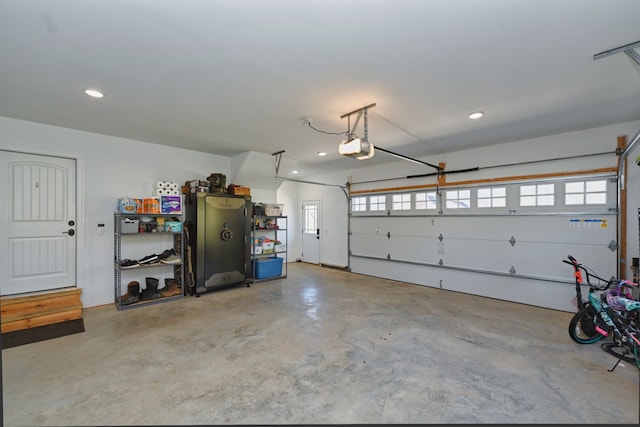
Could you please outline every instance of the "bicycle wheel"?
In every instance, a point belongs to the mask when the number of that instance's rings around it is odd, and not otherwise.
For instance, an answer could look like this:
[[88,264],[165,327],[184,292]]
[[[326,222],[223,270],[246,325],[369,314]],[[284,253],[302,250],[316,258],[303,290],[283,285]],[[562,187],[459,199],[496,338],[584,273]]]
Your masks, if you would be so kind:
[[571,318],[568,330],[570,337],[576,342],[580,344],[589,344],[594,343],[602,339],[604,336],[596,331],[595,324],[596,310],[590,305],[586,305]]

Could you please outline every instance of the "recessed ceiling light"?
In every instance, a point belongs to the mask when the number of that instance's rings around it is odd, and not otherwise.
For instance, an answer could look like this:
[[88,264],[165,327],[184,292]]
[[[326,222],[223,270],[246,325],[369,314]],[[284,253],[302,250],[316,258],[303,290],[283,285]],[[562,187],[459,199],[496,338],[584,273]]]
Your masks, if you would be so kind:
[[479,111],[471,113],[468,116],[469,118],[474,120],[483,117],[485,113],[482,111]]
[[317,154],[320,156],[324,156],[328,153],[324,152],[318,152]]
[[96,98],[103,98],[104,96],[105,95],[101,92],[97,90],[93,89],[87,89],[83,92],[89,96]]

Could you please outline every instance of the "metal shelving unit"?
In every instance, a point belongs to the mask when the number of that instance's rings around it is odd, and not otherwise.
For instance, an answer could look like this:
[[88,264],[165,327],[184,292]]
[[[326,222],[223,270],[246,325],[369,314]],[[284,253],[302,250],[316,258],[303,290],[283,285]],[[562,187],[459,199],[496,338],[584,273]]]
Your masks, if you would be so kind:
[[[183,298],[185,293],[185,278],[184,229],[180,232],[165,231],[143,232],[123,232],[122,220],[139,220],[150,217],[155,220],[162,218],[166,221],[177,221],[184,226],[184,218],[182,214],[134,214],[114,212],[114,294],[116,307],[120,310],[130,309],[174,300]],[[138,302],[126,305],[122,305],[122,275],[145,270],[159,270],[172,268],[173,278],[177,280],[181,290],[181,294],[149,300],[142,300]],[[164,239],[166,243],[166,236],[172,236],[172,246],[176,254],[180,256],[182,262],[178,264],[168,264],[160,263],[127,268],[121,267],[122,255],[122,245],[130,242],[123,243],[123,238],[127,240],[144,239],[157,239],[159,246]],[[144,287],[141,281],[140,293]]]
[[[252,273],[252,283],[264,281],[279,279],[287,277],[287,220],[286,216],[253,215],[252,220],[251,232],[252,238],[251,251]],[[282,271],[280,275],[256,279],[256,260],[265,258],[282,258]],[[280,245],[274,245],[273,252],[265,253],[255,253],[255,242],[261,237],[267,237],[272,240],[278,240],[282,242],[284,246],[284,250],[276,251]]]

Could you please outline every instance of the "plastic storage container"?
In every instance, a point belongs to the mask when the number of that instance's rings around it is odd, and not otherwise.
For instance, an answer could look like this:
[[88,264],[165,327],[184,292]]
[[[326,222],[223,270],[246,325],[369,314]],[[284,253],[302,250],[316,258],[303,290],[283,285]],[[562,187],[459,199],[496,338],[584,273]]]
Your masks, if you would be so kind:
[[282,274],[282,270],[283,258],[275,257],[270,258],[263,258],[255,260],[255,271],[256,279],[263,279],[280,276]]

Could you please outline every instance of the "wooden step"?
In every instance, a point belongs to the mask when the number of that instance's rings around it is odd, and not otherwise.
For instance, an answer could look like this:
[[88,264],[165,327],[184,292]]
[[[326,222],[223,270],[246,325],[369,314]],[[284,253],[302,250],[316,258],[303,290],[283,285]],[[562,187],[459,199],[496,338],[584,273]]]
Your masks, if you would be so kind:
[[82,318],[82,303],[80,297],[83,290],[76,288],[67,289],[28,295],[8,296],[0,297],[1,333],[6,333],[75,320]]

